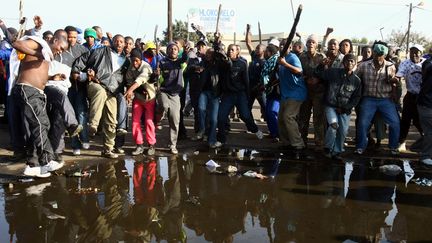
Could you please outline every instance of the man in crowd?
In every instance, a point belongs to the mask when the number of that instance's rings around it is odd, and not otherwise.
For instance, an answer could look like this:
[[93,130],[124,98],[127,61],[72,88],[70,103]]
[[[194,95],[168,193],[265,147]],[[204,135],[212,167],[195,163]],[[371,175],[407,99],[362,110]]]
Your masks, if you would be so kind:
[[192,58],[189,58],[187,67],[185,71],[185,77],[189,82],[189,91],[190,101],[192,106],[194,110],[194,129],[196,133],[195,137],[191,138],[194,140],[198,140],[202,139],[204,134],[199,132],[200,122],[199,110],[198,105],[199,96],[202,91],[203,83],[201,77],[202,73],[204,69],[204,61],[207,49],[207,43],[203,40],[199,40],[196,45],[197,49],[196,57]]
[[342,68],[343,66],[342,60],[344,56],[345,55],[339,52],[339,47],[338,42],[336,39],[332,39],[328,41],[327,48],[326,56],[327,56],[324,60],[323,65],[324,63],[325,68]]
[[[117,118],[116,137],[115,141],[114,152],[120,154],[124,154],[123,146],[125,142],[125,137],[127,133],[128,125],[128,115],[127,102],[124,95],[125,91],[125,83],[121,83],[116,91],[117,107]],[[134,41],[132,37],[126,35],[125,40],[124,54],[129,61],[131,61],[130,56],[132,50],[134,46]]]
[[97,39],[97,35],[95,30],[91,28],[87,28],[84,32],[84,39],[87,41],[82,45],[85,47],[89,50],[93,50],[99,48],[104,46],[99,43],[101,42],[96,41]]
[[424,164],[432,166],[432,59],[429,58],[423,63],[422,68],[422,79],[421,88],[419,93],[417,102],[417,106],[419,113],[420,118],[420,122],[424,132],[424,134],[420,156],[420,161]]
[[279,72],[280,86],[281,100],[278,121],[279,135],[282,142],[294,150],[295,157],[300,159],[300,155],[305,146],[304,142],[301,136],[298,124],[296,119],[299,114],[302,104],[307,98],[307,89],[305,81],[302,76],[303,69],[300,60],[296,54],[290,51],[285,57],[279,57]]
[[260,106],[261,116],[263,122],[265,117],[266,98],[265,94],[262,89],[261,80],[261,73],[265,60],[264,55],[266,48],[264,44],[258,44],[254,49],[252,45],[251,35],[250,30],[250,26],[248,23],[247,27],[245,40],[247,48],[251,57],[251,62],[248,69],[249,71],[249,88],[250,86],[249,103],[248,101],[249,108],[252,112],[253,105],[256,99],[258,101]]
[[[157,74],[160,75],[160,95],[158,98],[158,104],[160,104],[159,116],[162,113],[167,113],[168,115],[170,134],[170,138],[169,147],[172,154],[178,154],[177,145],[177,141],[179,133],[180,111],[181,106],[179,93],[183,90],[183,71],[185,63],[187,60],[187,55],[184,54],[180,59],[179,54],[180,48],[176,42],[170,42],[167,47],[167,56],[161,60],[159,65],[160,69],[160,74],[157,69]],[[159,118],[155,119],[159,121]]]
[[[54,36],[53,41],[49,44],[40,38],[36,37],[28,37],[13,43],[15,49],[14,54],[20,53],[20,68],[19,74],[16,79],[16,84],[12,87],[13,102],[17,102],[28,128],[30,135],[27,148],[31,157],[28,162],[28,164],[23,173],[28,176],[45,177],[49,177],[51,172],[60,168],[64,165],[54,160],[54,154],[48,137],[48,133],[50,126],[50,122],[46,110],[46,97],[43,91],[48,79],[49,62],[53,59],[53,53],[61,52],[67,48],[67,41],[59,34]],[[33,151],[35,147],[37,151]]]
[[152,67],[146,62],[142,61],[142,54],[141,49],[136,48],[131,51],[130,59],[131,57],[131,63],[125,75],[125,82],[128,89],[125,96],[129,104],[133,95],[134,97],[132,104],[132,135],[136,145],[136,149],[132,153],[132,155],[138,155],[144,153],[144,141],[141,126],[142,115],[144,114],[146,140],[149,146],[147,151],[147,155],[154,155],[156,139],[154,120],[155,102],[156,91],[154,82],[156,81],[152,76]]
[[[68,91],[68,97],[73,107],[78,124],[82,126],[83,130],[79,134],[79,136],[72,137],[71,141],[71,145],[73,150],[73,154],[77,156],[81,154],[81,148],[85,149],[89,149],[90,145],[89,143],[88,124],[87,126],[88,118],[88,107],[86,87],[86,83],[82,82],[78,82],[75,80],[71,79],[71,85]],[[82,55],[88,52],[88,51],[84,46],[77,43],[78,31],[75,27],[71,26],[66,26],[64,30],[66,31],[67,35],[68,45],[69,43],[68,49],[60,54],[55,55],[54,59],[59,62],[66,65],[71,68],[75,60],[79,58]]]
[[113,47],[102,47],[94,50],[90,53],[83,55],[75,61],[72,69],[73,75],[73,79],[84,82],[88,81],[87,89],[88,97],[90,101],[89,124],[89,134],[94,135],[97,131],[102,117],[103,147],[102,156],[109,158],[116,158],[119,156],[113,152],[116,134],[117,117],[117,101],[115,95],[116,90],[123,81],[123,76],[129,64],[129,62],[123,54],[124,42],[124,38],[121,34],[113,37]]
[[[51,125],[49,132],[49,138],[54,151],[54,159],[57,161],[62,161],[62,154],[65,147],[64,138],[65,131],[67,128],[71,138],[77,136],[82,129],[82,126],[78,124],[74,110],[67,94],[71,84],[69,78],[71,71],[71,67],[56,60],[51,60],[49,67],[49,73],[48,82],[44,90],[47,98],[47,110]],[[63,30],[58,30],[53,34],[62,36],[62,38],[67,39],[67,33]],[[54,38],[49,43],[53,42]]]
[[[358,103],[361,97],[361,79],[353,72],[357,61],[355,56],[349,53],[344,56],[342,60],[343,68],[330,68],[317,75],[326,83],[325,110],[328,127],[325,137],[325,155],[330,158],[339,160],[341,159],[340,155],[344,150],[344,142],[349,129],[350,115],[352,110]],[[328,48],[332,48],[330,44]]]
[[389,126],[389,147],[392,155],[398,155],[398,145],[400,130],[400,123],[394,100],[394,89],[398,81],[395,77],[396,69],[393,63],[385,60],[385,58],[388,52],[388,48],[385,44],[381,43],[379,44],[375,44],[373,48],[373,59],[361,63],[356,71],[356,73],[361,79],[363,86],[363,94],[360,103],[359,121],[357,128],[357,146],[355,153],[359,154],[363,154],[368,143],[367,134],[372,120],[376,112],[380,112],[384,120]]
[[228,52],[225,58],[225,63],[222,71],[223,75],[222,80],[223,80],[221,88],[222,94],[218,117],[218,141],[223,145],[226,141],[226,137],[225,130],[228,119],[228,115],[234,106],[239,110],[240,116],[247,126],[248,131],[255,133],[259,140],[263,138],[263,133],[258,128],[254,121],[250,110],[248,107],[249,77],[248,78],[247,63],[240,59],[238,49],[236,45],[232,44],[228,46]]
[[398,149],[401,153],[402,152],[406,151],[406,145],[405,141],[407,137],[412,120],[414,126],[416,127],[422,137],[423,131],[420,124],[418,111],[417,108],[417,100],[421,85],[422,79],[422,75],[421,71],[422,65],[425,59],[422,57],[423,47],[420,45],[413,45],[409,50],[409,59],[404,60],[399,66],[398,72],[396,73],[396,77],[400,78],[404,78],[406,83],[406,87],[407,91],[403,99],[403,104],[402,115],[400,123],[400,134],[399,141],[400,145]]
[[303,70],[303,74],[308,88],[308,98],[305,100],[300,109],[299,122],[300,129],[304,143],[307,147],[307,139],[312,108],[313,110],[314,139],[315,141],[316,149],[320,151],[323,147],[325,118],[324,113],[324,105],[323,103],[325,91],[325,87],[323,83],[313,75],[319,65],[323,63],[325,56],[324,54],[318,52],[317,48],[318,46],[318,39],[314,34],[308,37],[306,43],[307,51],[300,54],[300,59]]

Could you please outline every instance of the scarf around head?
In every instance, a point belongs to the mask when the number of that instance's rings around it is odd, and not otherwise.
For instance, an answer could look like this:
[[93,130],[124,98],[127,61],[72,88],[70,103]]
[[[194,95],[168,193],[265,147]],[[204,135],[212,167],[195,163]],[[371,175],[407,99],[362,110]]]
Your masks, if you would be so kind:
[[263,66],[263,68],[261,72],[262,82],[265,86],[270,80],[270,77],[275,68],[277,64],[277,60],[279,57],[279,52],[277,52],[277,53],[273,55],[268,59],[265,62]]

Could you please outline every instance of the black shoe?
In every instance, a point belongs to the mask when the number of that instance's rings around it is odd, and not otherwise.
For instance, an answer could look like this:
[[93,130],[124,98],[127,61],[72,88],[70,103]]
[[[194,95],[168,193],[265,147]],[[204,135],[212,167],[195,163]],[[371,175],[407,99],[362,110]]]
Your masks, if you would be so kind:
[[113,152],[119,154],[125,154],[125,153],[124,149],[120,148],[114,148]]
[[333,160],[342,161],[343,159],[339,154],[335,154],[331,156],[333,157],[332,158]]
[[304,148],[297,148],[293,150],[294,159],[299,160],[315,160],[315,157],[307,154],[307,150]]
[[96,126],[89,125],[88,129],[89,133],[90,138],[91,137],[95,137],[95,136],[97,132],[98,127]]
[[16,162],[25,161],[27,158],[27,153],[24,151],[15,151],[12,156],[11,160],[12,162]]
[[178,138],[178,140],[184,140],[188,139],[188,137],[186,133],[179,133]]
[[128,133],[126,129],[120,128],[116,130],[116,135],[119,136],[123,136],[128,134],[126,133]]
[[74,137],[78,136],[81,131],[83,130],[83,126],[79,124],[78,125],[74,124],[75,125],[71,125],[68,129],[68,133],[71,138]]
[[134,156],[142,154],[144,151],[144,147],[141,145],[137,145],[136,149],[133,151],[132,150],[132,155]]

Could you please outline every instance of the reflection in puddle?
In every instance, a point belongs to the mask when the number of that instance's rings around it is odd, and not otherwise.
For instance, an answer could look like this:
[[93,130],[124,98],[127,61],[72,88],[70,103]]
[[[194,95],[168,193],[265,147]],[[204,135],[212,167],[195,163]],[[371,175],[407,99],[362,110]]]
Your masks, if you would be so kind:
[[[417,185],[411,180],[414,176],[424,178],[432,178],[429,171],[411,165],[409,161],[361,160],[342,163],[288,161],[278,158],[270,158],[257,151],[241,149],[221,152],[213,159],[221,165],[219,173],[210,173],[204,164],[210,159],[205,153],[193,154],[183,157],[143,157],[115,162],[105,162],[92,167],[83,167],[49,180],[37,180],[26,183],[16,183],[11,189],[6,183],[0,190],[0,242],[161,242],[363,242],[431,241],[432,234],[428,227],[432,222],[432,192],[430,187]],[[261,174],[268,179],[246,178],[243,174],[248,171]],[[401,172],[397,173],[379,168],[392,169],[393,165],[403,168]],[[227,168],[235,168],[238,170],[229,172]]]

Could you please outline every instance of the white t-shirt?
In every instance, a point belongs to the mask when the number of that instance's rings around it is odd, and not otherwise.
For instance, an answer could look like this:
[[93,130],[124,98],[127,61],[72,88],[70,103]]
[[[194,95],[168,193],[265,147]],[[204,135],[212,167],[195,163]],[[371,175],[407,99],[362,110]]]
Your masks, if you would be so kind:
[[71,86],[70,80],[69,79],[71,71],[71,68],[68,66],[55,60],[54,60],[50,62],[49,67],[48,76],[52,76],[56,74],[64,74],[66,77],[66,79],[61,81],[48,80],[47,86],[54,86],[58,88],[67,94],[68,90]]
[[397,77],[401,77],[405,78],[407,91],[414,94],[419,94],[421,86],[422,80],[422,65],[425,60],[422,57],[419,63],[415,63],[410,59],[404,60],[399,66],[399,67],[398,71],[396,75]]

